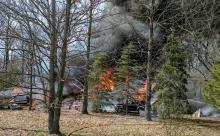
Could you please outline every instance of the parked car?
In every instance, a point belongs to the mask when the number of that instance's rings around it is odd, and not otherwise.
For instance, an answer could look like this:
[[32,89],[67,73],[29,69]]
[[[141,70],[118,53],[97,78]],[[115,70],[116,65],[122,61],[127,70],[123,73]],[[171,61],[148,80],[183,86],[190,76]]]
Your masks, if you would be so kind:
[[18,109],[22,109],[22,106],[27,106],[29,103],[29,99],[27,95],[13,96],[15,97],[7,96],[3,96],[3,94],[0,98],[0,108],[4,108],[5,110],[5,108],[14,110]]
[[[144,111],[145,104],[144,101],[129,101],[128,104],[128,112],[133,113],[138,113],[138,114],[143,111]],[[117,104],[116,107],[116,112],[120,113],[124,112],[125,114],[126,110],[126,104],[122,103],[124,104]]]
[[9,109],[13,110],[22,109],[21,105],[20,105],[16,103],[15,104],[12,98],[1,98],[0,101],[0,108],[5,109]]
[[13,97],[14,101],[14,103],[21,105],[28,105],[29,103],[29,97],[26,95],[18,95]]
[[115,112],[115,106],[113,105],[101,105],[98,107],[98,111],[101,112]]

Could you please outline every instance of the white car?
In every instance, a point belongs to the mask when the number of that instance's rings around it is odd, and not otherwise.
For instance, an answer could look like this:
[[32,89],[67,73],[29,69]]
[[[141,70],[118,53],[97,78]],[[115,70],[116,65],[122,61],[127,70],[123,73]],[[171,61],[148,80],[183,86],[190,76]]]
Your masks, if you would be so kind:
[[111,113],[116,111],[115,108],[115,106],[113,105],[101,105],[98,110],[102,112],[111,112]]

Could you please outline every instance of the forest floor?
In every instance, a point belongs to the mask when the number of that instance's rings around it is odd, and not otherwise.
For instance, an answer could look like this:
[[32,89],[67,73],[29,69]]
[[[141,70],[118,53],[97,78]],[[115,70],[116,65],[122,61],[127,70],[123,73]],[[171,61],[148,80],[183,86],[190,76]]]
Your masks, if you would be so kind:
[[[70,136],[220,136],[220,118],[209,118],[208,120],[212,120],[210,123],[206,118],[201,118],[196,122],[189,121],[179,122],[173,122],[169,121],[165,122],[154,121],[150,122],[145,121],[144,118],[136,116],[128,116],[112,114],[100,113],[94,113],[87,115],[81,115],[78,111],[72,110],[62,110],[61,121],[61,130],[65,135]],[[0,136],[44,136],[48,135],[47,128],[47,121],[48,115],[46,111],[40,110],[29,111],[25,110],[17,110],[13,111],[9,110],[0,110]],[[202,121],[205,120],[205,122]]]

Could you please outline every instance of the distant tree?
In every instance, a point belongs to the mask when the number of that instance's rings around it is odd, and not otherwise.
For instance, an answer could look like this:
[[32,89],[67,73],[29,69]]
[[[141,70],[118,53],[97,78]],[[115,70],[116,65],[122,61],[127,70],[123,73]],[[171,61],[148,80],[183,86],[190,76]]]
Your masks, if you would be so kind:
[[[22,74],[20,68],[18,68],[15,64],[11,63],[8,63],[7,66],[7,71],[3,70],[0,71],[0,90],[2,90],[8,87],[17,86],[21,85],[20,84],[20,81],[22,77]],[[7,74],[7,78],[5,78],[6,76]]]
[[203,88],[203,94],[206,101],[211,104],[218,110],[220,110],[220,62],[218,61],[214,66],[214,67],[212,71],[212,79],[211,79],[206,83],[205,84]]
[[129,93],[128,89],[129,81],[135,77],[136,77],[137,73],[136,75],[137,69],[136,70],[137,66],[136,60],[131,57],[134,56],[134,55],[136,51],[135,46],[130,42],[127,46],[123,48],[121,57],[119,59],[116,63],[115,72],[115,74],[117,81],[118,84],[123,86],[123,91],[125,95],[126,101],[126,115],[128,112],[128,101]]
[[186,113],[188,110],[188,105],[187,98],[185,93],[187,90],[186,86],[187,84],[187,79],[188,75],[186,69],[187,65],[186,64],[186,56],[184,48],[179,44],[176,37],[175,36],[175,31],[171,28],[171,33],[168,37],[166,46],[165,47],[165,63],[162,67],[156,78],[157,82],[157,86],[159,90],[158,101],[160,109],[160,111],[159,112],[162,118],[168,118],[172,115],[178,115],[182,113]]

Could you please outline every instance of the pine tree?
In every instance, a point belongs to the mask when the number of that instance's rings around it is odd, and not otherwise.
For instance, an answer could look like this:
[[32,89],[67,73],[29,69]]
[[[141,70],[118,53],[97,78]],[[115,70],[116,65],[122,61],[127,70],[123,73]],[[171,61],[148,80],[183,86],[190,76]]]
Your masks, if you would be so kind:
[[99,97],[99,92],[97,92],[101,90],[96,90],[94,87],[99,84],[99,80],[100,76],[104,71],[106,68],[106,63],[107,55],[104,53],[99,52],[95,54],[94,58],[94,62],[90,65],[89,80],[89,93],[90,93],[92,97],[91,101],[92,100],[94,104],[94,109],[97,110],[97,108],[100,104],[97,99],[98,95]]
[[107,55],[104,53],[96,53],[94,59],[94,61],[90,67],[90,73],[89,71],[90,75],[89,73],[90,85],[88,86],[92,87],[99,79],[99,76],[103,71],[106,67],[106,61]]
[[212,79],[210,80],[204,85],[203,90],[203,94],[206,101],[211,104],[219,111],[220,111],[220,62],[217,62],[214,66],[212,73]]
[[171,33],[168,37],[166,46],[165,47],[165,63],[162,67],[156,78],[157,82],[157,88],[159,89],[158,94],[158,102],[160,111],[159,112],[162,118],[170,118],[172,113],[173,116],[174,115],[179,115],[188,111],[189,106],[187,100],[186,94],[187,88],[186,89],[188,75],[186,69],[187,65],[186,64],[186,55],[184,49],[178,42],[175,36],[175,31],[171,28]]
[[118,85],[124,86],[123,87],[123,91],[125,96],[126,102],[125,106],[126,110],[126,115],[128,112],[128,100],[129,94],[128,87],[129,81],[136,77],[137,69],[137,65],[136,60],[132,58],[136,51],[135,46],[130,42],[127,46],[123,48],[121,57],[119,59],[116,63],[115,71],[115,75],[117,80]]

